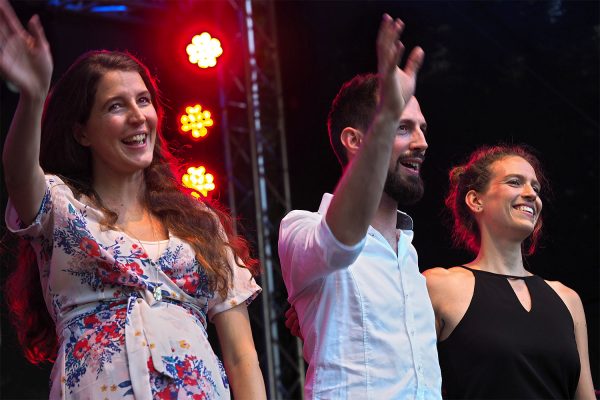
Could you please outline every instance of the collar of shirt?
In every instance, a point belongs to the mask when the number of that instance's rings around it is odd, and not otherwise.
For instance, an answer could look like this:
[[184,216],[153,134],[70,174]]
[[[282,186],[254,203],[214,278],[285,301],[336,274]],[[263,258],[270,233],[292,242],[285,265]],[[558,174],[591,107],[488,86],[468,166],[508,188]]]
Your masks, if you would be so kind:
[[[413,219],[406,213],[397,209],[397,219],[396,228],[403,231],[413,231]],[[331,202],[333,195],[329,193],[324,193],[318,210],[318,213],[324,216]],[[370,229],[374,229],[371,226]]]

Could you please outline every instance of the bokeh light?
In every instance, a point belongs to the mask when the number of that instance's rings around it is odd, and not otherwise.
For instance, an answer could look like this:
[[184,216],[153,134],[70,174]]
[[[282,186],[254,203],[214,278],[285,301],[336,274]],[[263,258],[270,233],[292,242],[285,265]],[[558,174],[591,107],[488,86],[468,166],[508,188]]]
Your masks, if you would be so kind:
[[199,35],[195,35],[186,47],[186,51],[190,63],[195,64],[202,69],[213,67],[217,64],[217,58],[223,54],[223,50],[221,46],[221,42],[216,38],[213,38],[208,32],[204,32]]
[[190,132],[193,139],[199,139],[207,135],[208,131],[207,128],[213,126],[214,123],[211,117],[211,112],[208,110],[202,110],[202,106],[199,104],[186,107],[185,114],[180,116],[180,120],[181,124],[180,128],[183,133],[187,133]]
[[208,197],[208,192],[213,191],[216,187],[214,181],[214,176],[211,174],[206,172],[206,168],[204,166],[194,167],[192,166],[187,169],[187,173],[182,176],[182,182],[185,187],[192,189],[191,195],[199,199],[201,193],[204,197]]

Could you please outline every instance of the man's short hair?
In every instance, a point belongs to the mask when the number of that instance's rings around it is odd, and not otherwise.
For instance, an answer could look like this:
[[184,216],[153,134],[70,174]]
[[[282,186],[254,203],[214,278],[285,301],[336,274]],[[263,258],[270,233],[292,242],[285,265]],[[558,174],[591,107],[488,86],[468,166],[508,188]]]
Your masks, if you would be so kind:
[[377,104],[378,78],[376,74],[362,74],[354,77],[343,85],[333,101],[328,117],[328,130],[331,146],[343,168],[348,162],[347,152],[340,139],[343,128],[350,127],[361,130],[365,133],[374,117]]

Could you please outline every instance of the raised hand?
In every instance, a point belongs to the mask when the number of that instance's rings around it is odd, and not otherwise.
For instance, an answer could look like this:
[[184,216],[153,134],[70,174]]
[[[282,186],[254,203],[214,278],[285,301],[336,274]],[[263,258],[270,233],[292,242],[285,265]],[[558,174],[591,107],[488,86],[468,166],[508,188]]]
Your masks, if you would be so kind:
[[416,85],[416,80],[417,74],[423,62],[424,56],[423,50],[419,47],[415,47],[411,52],[405,65],[404,69],[400,69],[398,66],[404,52],[404,47],[399,37],[404,28],[404,23],[399,19],[392,19],[389,15],[384,14],[380,27],[377,39],[378,72],[380,81],[380,105],[389,111],[395,114],[399,117],[405,105],[414,94]]
[[49,88],[52,73],[53,65],[50,49],[38,16],[33,16],[30,20],[26,31],[21,24],[7,0],[0,0],[0,75],[17,87],[23,95],[41,98],[45,98]]

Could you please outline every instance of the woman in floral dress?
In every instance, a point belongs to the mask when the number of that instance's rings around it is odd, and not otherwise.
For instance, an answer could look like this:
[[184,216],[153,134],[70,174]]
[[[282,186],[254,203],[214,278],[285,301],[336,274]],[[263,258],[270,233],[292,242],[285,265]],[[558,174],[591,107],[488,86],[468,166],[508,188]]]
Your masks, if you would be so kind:
[[[79,399],[230,398],[230,389],[236,399],[265,399],[265,390],[250,329],[247,305],[260,291],[251,275],[257,267],[244,241],[233,234],[231,219],[215,207],[197,201],[182,192],[171,169],[174,165],[160,132],[162,113],[157,87],[145,66],[129,54],[104,51],[86,53],[76,61],[48,94],[53,65],[49,47],[37,15],[32,18],[25,31],[6,0],[0,0],[0,74],[20,90],[19,102],[4,145],[3,162],[9,198],[5,220],[9,229],[21,238],[19,266],[8,281],[6,295],[26,356],[32,361],[53,360],[50,398]],[[222,365],[207,340],[207,319],[215,323],[224,356]]]

